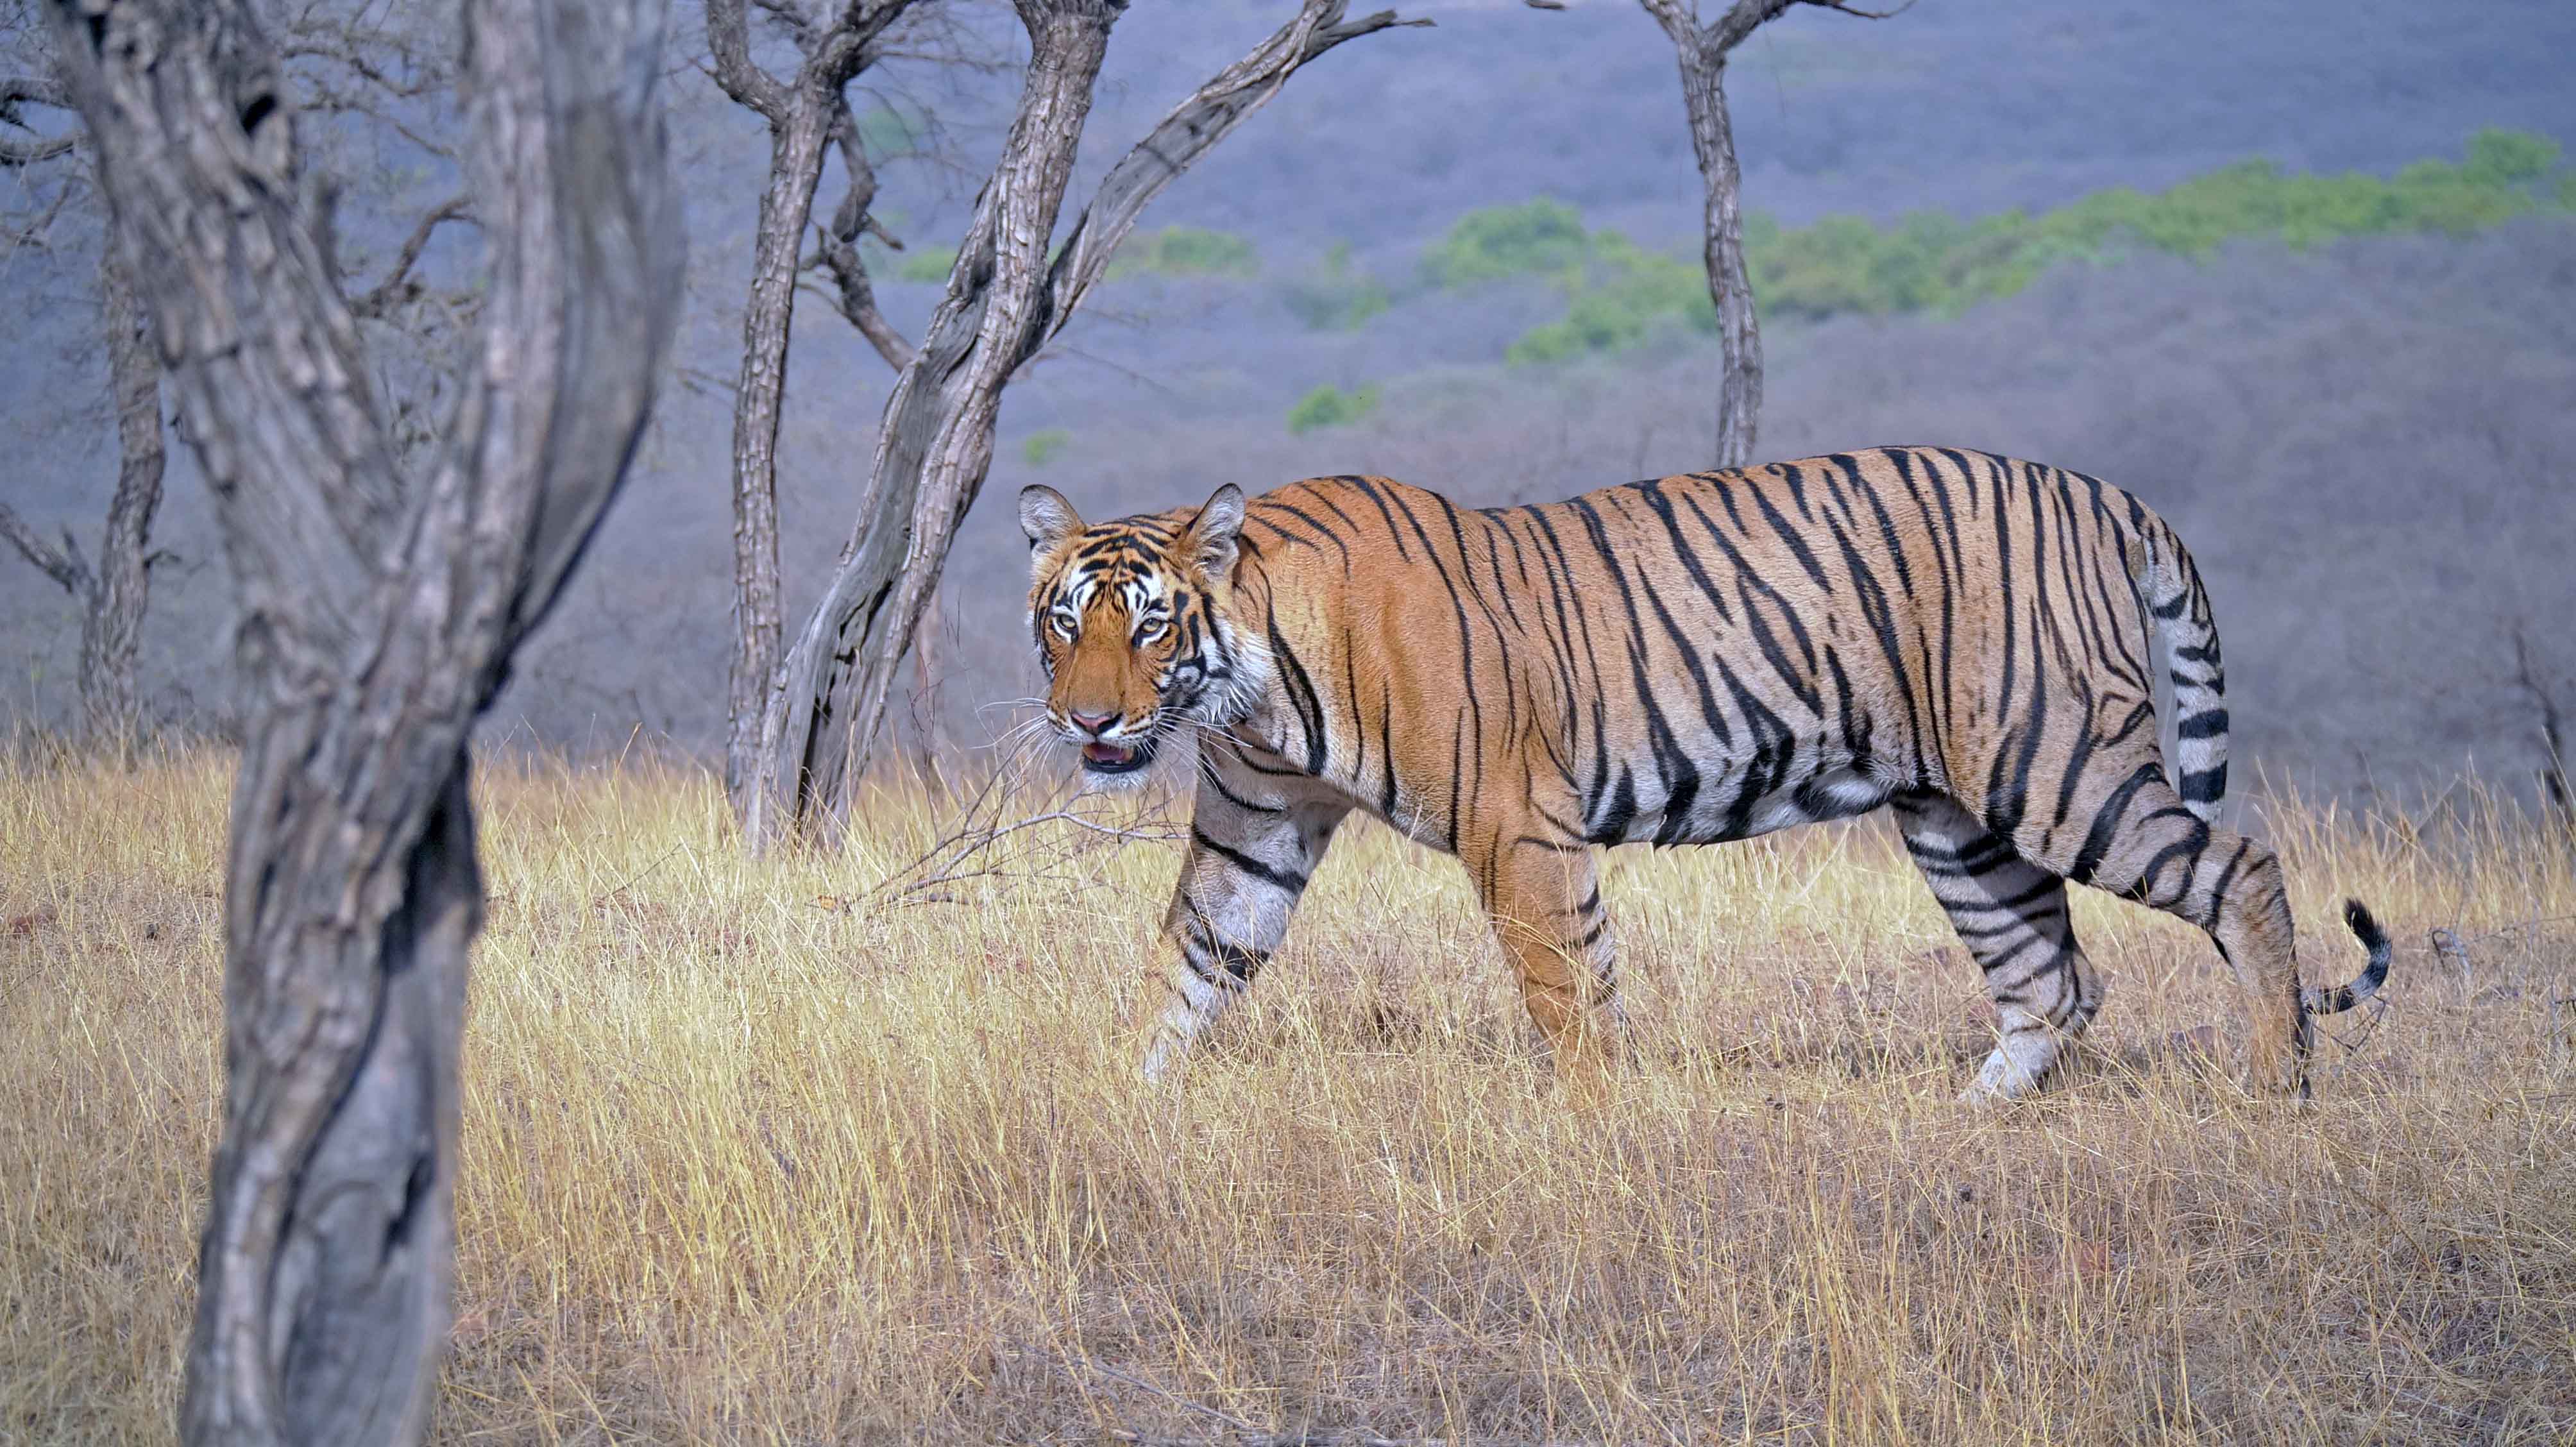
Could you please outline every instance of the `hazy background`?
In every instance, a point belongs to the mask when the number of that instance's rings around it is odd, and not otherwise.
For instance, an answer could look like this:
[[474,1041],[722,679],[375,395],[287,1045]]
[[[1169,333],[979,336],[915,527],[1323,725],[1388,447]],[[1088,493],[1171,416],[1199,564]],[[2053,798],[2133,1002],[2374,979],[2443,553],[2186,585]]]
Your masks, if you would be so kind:
[[[2465,237],[2406,236],[2058,267],[2021,294],[1955,315],[1769,324],[1763,456],[1923,441],[2014,452],[2094,473],[2140,494],[2178,525],[2208,574],[2225,643],[2239,758],[2320,788],[2412,790],[2470,763],[2524,782],[2541,760],[2533,701],[2514,684],[2513,630],[2525,627],[2538,674],[2576,709],[2576,218],[2558,211]],[[1477,504],[1541,499],[1707,461],[1714,348],[1694,333],[1560,367],[1506,366],[1505,345],[1565,306],[1539,281],[1410,293],[1421,255],[1468,209],[1553,196],[1651,249],[1695,254],[1699,196],[1669,44],[1631,0],[1577,0],[1566,13],[1440,0],[1397,7],[1438,23],[1360,40],[1317,62],[1149,212],[1143,225],[1219,227],[1255,243],[1257,276],[1116,281],[1005,397],[997,463],[942,584],[938,687],[905,724],[974,742],[980,705],[1034,686],[1019,619],[1025,564],[1011,496],[1043,479],[1093,518],[1196,501],[1221,481],[1259,490],[1312,472],[1383,471]],[[1924,0],[1882,23],[1801,9],[1749,41],[1728,72],[1748,204],[1796,227],[1828,214],[2048,209],[2111,185],[2156,189],[2241,159],[2387,175],[2421,159],[2457,160],[2470,133],[2492,124],[2576,143],[2576,7],[2557,0],[2437,7],[2386,0],[2289,0],[2267,5]],[[690,72],[672,82],[694,251],[685,327],[645,456],[563,606],[530,647],[485,736],[590,752],[644,741],[706,757],[720,737],[731,563],[726,471],[741,297],[767,140],[756,118]],[[6,268],[7,367],[0,370],[0,490],[42,529],[94,540],[115,466],[95,324],[76,264]],[[849,529],[890,374],[847,325],[814,298],[799,308],[781,456],[791,633]],[[1116,29],[1075,199],[1163,110],[1293,12],[1286,0],[1140,0]],[[141,682],[164,720],[226,729],[229,593],[203,492],[179,447],[156,539],[186,560],[157,574]],[[900,116],[936,112],[946,163],[889,167],[878,210],[917,253],[953,242],[1017,79],[893,68],[878,99]],[[0,720],[67,718],[78,644],[75,609],[34,568],[0,554]],[[1309,330],[1288,299],[1335,243],[1392,290],[1393,307],[1354,330]],[[1378,411],[1353,426],[1291,434],[1288,410],[1318,384],[1381,389]],[[938,290],[885,269],[879,294],[896,323],[916,333]],[[1015,28],[990,7],[967,15],[979,43],[1016,62]],[[470,236],[441,242],[440,265],[470,266]],[[433,166],[413,166],[421,195],[454,185]],[[1027,440],[1062,433],[1042,464]]]

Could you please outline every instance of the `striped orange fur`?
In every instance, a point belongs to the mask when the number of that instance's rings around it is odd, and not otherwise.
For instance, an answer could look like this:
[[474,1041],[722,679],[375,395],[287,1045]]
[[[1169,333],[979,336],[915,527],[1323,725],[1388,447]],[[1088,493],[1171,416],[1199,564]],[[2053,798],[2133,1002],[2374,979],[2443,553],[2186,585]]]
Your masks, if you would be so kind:
[[[2270,849],[2220,824],[2228,727],[2218,640],[2201,580],[2174,531],[2133,496],[2082,474],[1965,450],[1909,446],[1635,482],[1549,505],[1468,511],[1431,492],[1373,476],[1307,478],[1250,500],[1228,485],[1201,507],[1089,525],[1052,489],[1026,489],[1020,511],[1033,549],[1032,633],[1050,677],[1049,719],[1101,779],[1134,777],[1177,739],[1198,764],[1192,842],[1163,934],[1165,1000],[1146,1059],[1158,1076],[1279,948],[1299,894],[1349,811],[1364,810],[1466,865],[1516,971],[1529,1013],[1563,1060],[1596,1060],[1614,1037],[1616,948],[1596,883],[1595,845],[1715,843],[1885,808],[1984,976],[2002,1034],[1967,1095],[2009,1099],[2035,1086],[2099,1009],[2103,985],[2070,929],[2065,883],[2087,884],[2167,910],[2209,932],[2244,984],[2253,1085],[2302,1092],[2310,1019],[2376,991],[2389,963],[2387,940],[2357,903],[2346,917],[2371,954],[2361,978],[2334,991],[2301,991],[2280,868]],[[2169,681],[2178,738],[2171,770],[2159,749],[2158,675]]]

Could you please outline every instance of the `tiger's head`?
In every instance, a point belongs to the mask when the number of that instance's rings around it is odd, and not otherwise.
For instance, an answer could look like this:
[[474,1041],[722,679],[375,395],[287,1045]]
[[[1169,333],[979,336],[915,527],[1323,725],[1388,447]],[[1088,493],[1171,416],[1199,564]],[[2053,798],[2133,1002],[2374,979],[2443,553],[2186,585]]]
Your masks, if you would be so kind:
[[1062,494],[1038,484],[1021,492],[1018,515],[1031,544],[1030,628],[1049,681],[1047,717],[1060,739],[1080,752],[1083,771],[1094,780],[1125,782],[1140,776],[1173,734],[1192,725],[1224,728],[1246,717],[1266,681],[1266,654],[1255,640],[1241,635],[1228,617],[1245,503],[1241,489],[1228,483],[1197,509],[1086,525]]

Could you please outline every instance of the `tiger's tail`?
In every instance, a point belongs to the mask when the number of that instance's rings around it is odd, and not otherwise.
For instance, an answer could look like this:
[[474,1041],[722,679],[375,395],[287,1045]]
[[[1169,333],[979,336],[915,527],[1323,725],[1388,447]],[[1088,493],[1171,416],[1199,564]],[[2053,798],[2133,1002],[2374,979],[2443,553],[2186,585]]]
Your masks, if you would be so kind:
[[2176,733],[2168,764],[2174,787],[2188,810],[2203,822],[2214,822],[2226,792],[2230,719],[2224,703],[2224,673],[2220,646],[2208,597],[2193,562],[2171,530],[2159,524],[2143,530],[2133,545],[2129,561],[2147,613],[2146,621],[2156,665],[2167,674],[2173,693]]
[[2374,997],[2386,980],[2394,948],[2390,938],[2364,905],[2349,897],[2344,904],[2344,921],[2367,950],[2367,961],[2360,975],[2345,984],[2331,988],[2302,987],[2300,1004],[2305,1015],[2338,1014]]
[[[2170,678],[2178,726],[2168,767],[2184,806],[2203,822],[2213,822],[2225,795],[2229,734],[2221,651],[2206,591],[2191,559],[2168,527],[2143,529],[2129,557],[2146,611],[2155,662]],[[2360,901],[2345,900],[2344,921],[2366,950],[2367,960],[2359,976],[2332,988],[2302,987],[2300,1007],[2307,1016],[2338,1014],[2374,997],[2387,978],[2394,950],[2390,937]]]

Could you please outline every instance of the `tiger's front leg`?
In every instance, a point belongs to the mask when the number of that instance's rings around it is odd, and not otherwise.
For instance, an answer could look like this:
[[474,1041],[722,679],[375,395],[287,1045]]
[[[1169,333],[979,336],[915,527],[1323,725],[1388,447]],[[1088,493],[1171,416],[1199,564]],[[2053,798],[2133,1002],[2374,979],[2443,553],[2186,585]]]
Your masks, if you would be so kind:
[[1147,1083],[1160,1082],[1178,1063],[1192,1041],[1247,989],[1284,940],[1291,914],[1350,805],[1334,800],[1266,801],[1253,791],[1233,792],[1203,776],[1194,808],[1191,842],[1162,931],[1160,957],[1166,995],[1144,1052],[1142,1071]]

